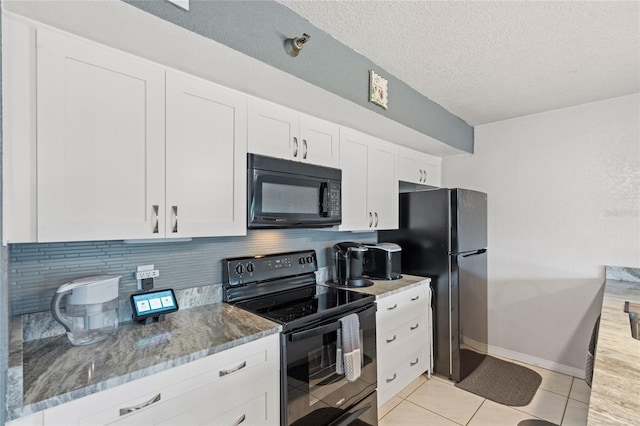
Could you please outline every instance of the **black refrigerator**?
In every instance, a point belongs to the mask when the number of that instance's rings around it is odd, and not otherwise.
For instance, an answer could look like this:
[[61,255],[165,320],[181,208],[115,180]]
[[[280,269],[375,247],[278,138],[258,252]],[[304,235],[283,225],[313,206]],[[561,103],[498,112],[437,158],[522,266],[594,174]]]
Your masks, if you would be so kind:
[[380,242],[394,242],[402,247],[401,262],[402,273],[430,277],[433,294],[433,318],[434,372],[459,382],[474,370],[487,352],[488,331],[487,320],[487,194],[465,189],[436,189],[399,194],[399,230],[379,231],[378,238]]

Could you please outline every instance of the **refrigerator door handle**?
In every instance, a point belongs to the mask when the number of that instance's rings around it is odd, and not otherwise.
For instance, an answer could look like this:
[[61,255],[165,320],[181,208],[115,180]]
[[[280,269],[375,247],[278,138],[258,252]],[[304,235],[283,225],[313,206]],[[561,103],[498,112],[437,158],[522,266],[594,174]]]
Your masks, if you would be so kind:
[[471,253],[465,254],[464,253],[463,257],[469,257],[479,255],[484,253],[488,250],[486,249],[481,249]]

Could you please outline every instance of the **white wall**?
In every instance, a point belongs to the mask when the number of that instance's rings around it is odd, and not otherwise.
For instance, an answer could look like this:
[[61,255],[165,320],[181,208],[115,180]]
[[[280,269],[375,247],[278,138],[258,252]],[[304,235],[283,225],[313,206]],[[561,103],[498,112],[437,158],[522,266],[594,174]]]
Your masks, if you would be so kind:
[[475,189],[489,193],[489,345],[494,353],[577,375],[581,374],[586,358],[586,350],[592,327],[601,307],[600,291],[604,277],[604,265],[640,267],[640,95],[632,95],[475,127],[475,152],[473,156],[444,159],[443,164],[443,186]]

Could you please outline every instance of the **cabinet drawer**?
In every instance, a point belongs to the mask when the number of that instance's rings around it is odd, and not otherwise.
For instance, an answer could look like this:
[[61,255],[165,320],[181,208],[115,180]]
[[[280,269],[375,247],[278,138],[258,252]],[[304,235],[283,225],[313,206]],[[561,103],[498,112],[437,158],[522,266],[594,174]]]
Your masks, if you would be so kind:
[[379,394],[378,401],[378,406],[380,406],[403,389],[420,375],[429,369],[428,351],[422,347],[409,352],[410,355],[402,357],[400,361],[384,371],[380,371],[378,379],[378,390]]
[[134,413],[110,424],[115,426],[162,425],[235,425],[243,424],[254,425],[279,424],[279,418],[277,409],[279,405],[279,372],[273,372],[267,376],[258,379],[254,379],[252,383],[233,388],[221,387],[214,384],[206,385],[192,390],[160,404],[150,409]]
[[[151,411],[178,396],[205,386],[212,386],[222,389],[227,389],[250,384],[257,378],[279,370],[279,335],[272,335],[159,373],[49,409],[45,411],[45,424],[82,425],[108,424],[145,411]],[[121,410],[132,409],[132,414],[121,414]]]
[[428,285],[421,285],[381,299],[377,301],[378,306],[377,315],[378,323],[384,332],[392,327],[396,327],[399,323],[408,320],[406,319],[428,311]]
[[428,317],[426,312],[417,316],[395,328],[383,334],[379,333],[377,343],[377,352],[379,356],[383,354],[383,360],[387,351],[400,350],[404,353],[413,349],[421,347],[425,348],[428,347]]

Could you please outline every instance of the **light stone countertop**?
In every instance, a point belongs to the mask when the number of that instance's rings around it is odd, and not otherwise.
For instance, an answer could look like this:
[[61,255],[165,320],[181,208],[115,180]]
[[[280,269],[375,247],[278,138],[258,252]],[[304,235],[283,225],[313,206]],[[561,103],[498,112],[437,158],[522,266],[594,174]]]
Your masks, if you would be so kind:
[[368,287],[349,287],[333,284],[326,284],[335,287],[362,293],[376,296],[376,299],[380,299],[397,293],[407,289],[421,285],[425,282],[430,283],[430,278],[405,274],[402,274],[402,278],[395,280],[372,280],[374,284]]
[[635,425],[640,423],[640,341],[631,337],[628,313],[624,312],[624,301],[640,303],[640,282],[606,279],[595,358],[594,370],[587,424],[591,426]]
[[167,315],[165,321],[148,325],[133,323],[121,324],[114,336],[104,341],[85,346],[73,346],[64,335],[22,342],[22,317],[14,317],[11,322],[7,392],[7,420],[11,420],[143,377],[273,334],[280,333],[280,325],[230,305],[217,303],[186,309]]

